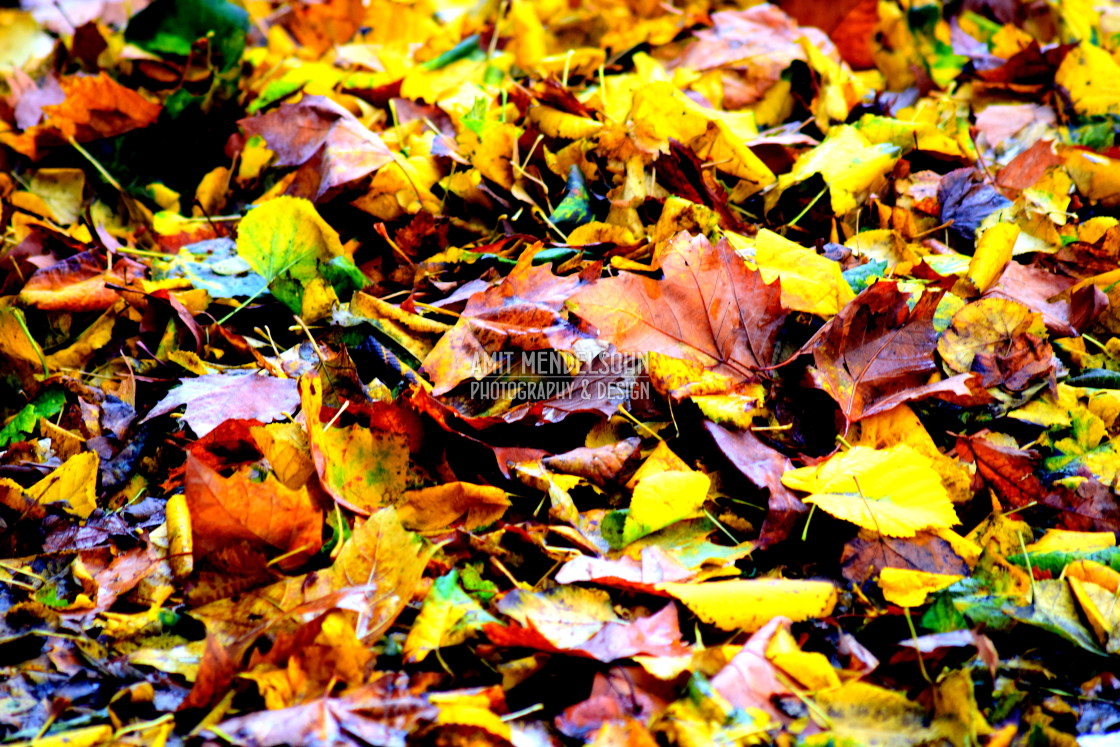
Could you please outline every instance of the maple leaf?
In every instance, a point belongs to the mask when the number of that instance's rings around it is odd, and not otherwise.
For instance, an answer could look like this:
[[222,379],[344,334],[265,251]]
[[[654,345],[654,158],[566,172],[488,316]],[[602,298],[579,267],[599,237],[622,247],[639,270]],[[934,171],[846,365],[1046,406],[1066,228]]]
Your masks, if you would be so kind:
[[939,337],[933,326],[933,318],[941,293],[924,293],[911,310],[908,295],[891,282],[880,282],[870,286],[839,312],[806,346],[813,351],[815,367],[812,371],[814,383],[835,399],[846,419],[853,422],[893,407],[903,401],[893,396],[923,384],[936,369],[933,354]]
[[772,364],[775,341],[785,316],[778,283],[766,284],[758,272],[750,270],[725,240],[713,247],[705,237],[679,233],[667,247],[661,259],[662,279],[656,279],[630,272],[602,280],[572,296],[568,308],[597,328],[599,334],[624,352],[654,352],[698,362],[718,372],[747,377]]
[[189,379],[185,379],[155,406],[148,413],[141,423],[165,414],[185,404],[184,420],[200,438],[227,420],[237,418],[267,421],[281,419],[284,412],[292,412],[299,403],[296,381],[256,375],[234,376],[223,374],[208,374]]

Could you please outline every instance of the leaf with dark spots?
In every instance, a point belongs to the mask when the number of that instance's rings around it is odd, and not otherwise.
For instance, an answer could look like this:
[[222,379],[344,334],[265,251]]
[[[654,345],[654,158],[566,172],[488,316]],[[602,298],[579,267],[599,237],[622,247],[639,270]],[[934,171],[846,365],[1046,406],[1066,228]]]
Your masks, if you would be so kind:
[[624,352],[654,352],[698,362],[718,372],[747,377],[773,363],[775,341],[784,318],[779,283],[765,284],[760,272],[750,270],[725,240],[712,247],[705,237],[681,234],[670,243],[662,258],[662,279],[627,272],[604,280],[573,295],[569,305],[573,312],[597,328],[600,335]]
[[994,212],[1011,206],[1011,201],[1004,197],[991,186],[982,180],[975,170],[970,168],[962,168],[950,172],[943,177],[938,188],[938,200],[941,206],[941,222],[951,222],[950,230],[967,240],[976,238],[976,230],[984,219]]
[[937,334],[933,326],[933,317],[942,293],[924,293],[912,309],[908,306],[909,295],[890,282],[879,282],[865,290],[850,303],[806,345],[814,354],[813,381],[835,399],[846,419],[852,423],[901,403],[892,399],[894,395],[923,384],[936,369],[934,358]]

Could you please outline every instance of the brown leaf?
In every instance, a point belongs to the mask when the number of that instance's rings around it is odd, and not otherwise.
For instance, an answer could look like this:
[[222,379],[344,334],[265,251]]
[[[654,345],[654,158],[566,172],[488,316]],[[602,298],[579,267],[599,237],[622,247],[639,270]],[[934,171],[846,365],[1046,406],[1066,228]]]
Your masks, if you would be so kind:
[[322,511],[304,487],[294,490],[287,487],[269,473],[263,481],[255,482],[248,471],[239,471],[227,479],[192,456],[187,457],[184,483],[186,500],[190,510],[196,558],[200,558],[232,542],[247,540],[266,544],[286,554],[285,567],[295,567],[318,551],[322,544]]
[[884,568],[898,568],[950,575],[968,575],[970,571],[968,564],[954,552],[950,544],[933,533],[923,532],[912,538],[888,538],[864,533],[846,544],[841,559],[844,578],[856,585],[864,584]]
[[824,32],[814,28],[799,28],[797,23],[778,8],[766,3],[741,11],[723,11],[712,14],[713,29],[695,32],[696,41],[689,45],[676,63],[683,67],[703,71],[726,67],[737,72],[725,78],[724,103],[728,109],[742,108],[760,99],[769,87],[779,80],[783,72],[794,60],[805,60],[805,54],[798,40],[805,35],[817,46],[831,46]]
[[800,515],[808,512],[808,507],[781,482],[781,474],[794,468],[789,459],[776,450],[765,445],[749,431],[732,431],[709,421],[703,424],[720,449],[732,464],[753,483],[760,488],[768,489],[770,493],[767,516],[760,531],[759,542],[764,546],[785,540]]
[[1012,448],[998,445],[979,435],[958,437],[957,450],[962,460],[976,464],[978,474],[1007,506],[1021,508],[1031,503],[1045,503],[1052,492],[1034,473],[1039,459],[1037,452]]
[[604,487],[610,482],[617,481],[622,470],[629,460],[637,454],[641,442],[639,438],[633,437],[615,443],[599,447],[582,447],[542,459],[542,464],[554,471],[579,476],[600,487]]
[[781,306],[779,281],[767,285],[759,272],[750,270],[724,239],[713,248],[705,237],[680,233],[670,243],[661,259],[663,277],[659,280],[629,272],[600,281],[574,295],[569,305],[573,312],[598,328],[600,336],[614,344],[620,351],[637,353],[654,352],[698,362],[715,371],[747,377],[773,363],[775,340],[786,315]]
[[846,306],[805,346],[813,350],[815,367],[813,374],[814,383],[834,398],[850,423],[900,404],[889,399],[899,392],[923,384],[936,369],[933,354],[938,339],[932,321],[941,293],[924,293],[912,310],[908,305],[909,294],[898,289],[896,283],[880,282],[869,287]]
[[66,76],[58,81],[65,98],[61,103],[44,105],[42,109],[42,123],[27,128],[22,133],[0,132],[0,142],[35,160],[42,155],[42,149],[67,143],[71,138],[81,143],[116,136],[152,124],[158,117],[162,108],[160,104],[151,102],[135,91],[116,82],[103,72],[95,76],[80,75]]
[[360,123],[352,114],[330,99],[322,96],[306,96],[295,104],[283,104],[270,112],[238,121],[247,134],[262,136],[270,149],[277,153],[277,163],[282,166],[299,166],[310,163],[309,172],[314,175],[308,196],[316,200],[331,189],[361,178],[379,169],[393,160],[393,154],[377,135]]
[[110,308],[120,297],[117,291],[109,288],[107,284],[122,286],[127,285],[142,277],[147,271],[146,267],[128,258],[118,258],[109,270],[105,269],[106,259],[100,251],[89,250],[39,270],[29,278],[19,295],[20,303],[44,310],[89,311],[100,311]]
[[502,359],[491,355],[504,351],[568,350],[582,336],[560,314],[565,301],[585,282],[585,275],[555,276],[548,266],[531,265],[532,251],[526,251],[517,265],[507,277],[483,291],[472,295],[455,326],[443,336],[425,359],[421,370],[432,379],[434,395],[446,393],[465,379],[481,379],[503,366]]

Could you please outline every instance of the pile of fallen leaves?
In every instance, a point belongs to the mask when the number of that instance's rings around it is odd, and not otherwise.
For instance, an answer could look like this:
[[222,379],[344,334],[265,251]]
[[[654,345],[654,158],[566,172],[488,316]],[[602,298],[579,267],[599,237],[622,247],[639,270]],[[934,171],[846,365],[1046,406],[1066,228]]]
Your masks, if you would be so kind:
[[1120,720],[1120,496],[1120,7],[1106,0],[784,0],[776,5],[695,0],[307,0],[27,0],[0,15],[0,740],[47,747],[111,745],[853,745],[1114,745]]

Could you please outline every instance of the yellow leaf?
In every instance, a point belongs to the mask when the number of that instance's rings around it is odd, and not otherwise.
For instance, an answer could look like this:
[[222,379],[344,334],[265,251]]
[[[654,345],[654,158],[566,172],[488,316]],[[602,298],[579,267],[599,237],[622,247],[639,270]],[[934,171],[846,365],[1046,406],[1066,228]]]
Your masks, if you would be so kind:
[[965,577],[958,575],[933,573],[917,570],[888,567],[881,570],[878,581],[884,597],[888,602],[905,607],[912,607],[924,604],[929,594],[952,585]]
[[974,497],[971,486],[972,472],[958,460],[941,453],[922,423],[909,406],[902,405],[864,419],[858,423],[858,437],[850,439],[850,444],[880,449],[900,444],[906,444],[930,459],[934,469],[940,475],[941,481],[954,503],[962,503]]
[[629,543],[683,519],[695,517],[699,514],[711,484],[710,478],[702,472],[690,471],[668,471],[643,477],[636,484],[623,531],[623,542]]
[[1062,552],[1088,552],[1093,550],[1110,548],[1116,545],[1115,535],[1111,531],[1093,532],[1087,532],[1057,529],[1050,529],[1037,541],[1026,545],[1025,550],[1029,553]]
[[530,121],[534,122],[540,128],[541,132],[550,137],[559,137],[567,139],[577,139],[589,137],[602,129],[602,124],[595,120],[561,111],[547,105],[540,105],[530,109],[529,114]]
[[785,189],[801,182],[818,173],[822,176],[829,189],[832,210],[839,216],[854,210],[865,197],[884,183],[887,173],[892,169],[900,154],[899,148],[891,143],[872,144],[861,132],[848,124],[832,128],[823,142],[800,157],[791,171],[778,178],[778,188],[767,195],[767,209],[772,209]]
[[827,719],[831,735],[839,737],[838,742],[881,747],[910,747],[932,741],[935,735],[931,728],[924,726],[926,710],[900,693],[858,681],[851,681],[838,688],[818,693],[814,700]]
[[470,694],[464,690],[458,692],[434,693],[429,696],[429,701],[438,707],[439,712],[435,722],[439,724],[452,724],[478,728],[504,740],[509,741],[512,735],[510,726],[491,710],[489,698],[484,693]]
[[1016,225],[1008,223],[997,223],[984,232],[977,241],[976,250],[969,265],[968,278],[980,294],[987,291],[998,279],[1012,256],[1014,246],[1020,230]]
[[62,501],[67,504],[65,510],[84,519],[88,517],[96,507],[96,486],[99,462],[98,455],[94,452],[85,452],[72,457],[29,489],[26,493],[39,503],[44,504]]
[[763,228],[755,239],[755,261],[766,283],[771,283],[776,277],[781,281],[782,306],[788,309],[826,316],[834,315],[855,296],[843,275],[839,264]]
[[404,501],[398,511],[401,522],[406,528],[417,531],[444,530],[461,517],[467,530],[475,530],[493,523],[504,514],[510,503],[505,491],[498,487],[459,482],[452,482],[425,489],[406,491]]
[[783,616],[795,621],[825,617],[831,614],[838,600],[837,588],[828,582],[818,581],[775,579],[751,579],[709,582],[701,584],[675,583],[662,583],[656,587],[680,601],[702,620],[725,630],[744,630],[750,632],[758,630],[774,617]]
[[113,729],[109,724],[74,729],[31,740],[11,743],[10,747],[91,747],[109,742],[113,735]]
[[1074,576],[1067,576],[1066,579],[1072,595],[1099,643],[1106,644],[1112,636],[1116,628],[1117,616],[1120,611],[1120,605],[1116,604],[1114,593],[1092,582],[1083,580]]
[[813,691],[841,685],[838,674],[827,657],[823,653],[802,651],[787,626],[779,626],[766,649],[766,658],[777,667],[795,679],[804,687]]
[[886,536],[909,537],[923,529],[952,526],[958,522],[952,503],[929,459],[911,447],[901,444],[880,450],[857,446],[818,465],[793,470],[782,475],[782,483],[790,488],[811,493],[804,502],[814,503],[830,514]]
[[1084,41],[1065,56],[1055,75],[1055,83],[1068,91],[1075,110],[1080,114],[1089,116],[1111,114],[1120,114],[1120,64],[1106,51],[1088,41]]

